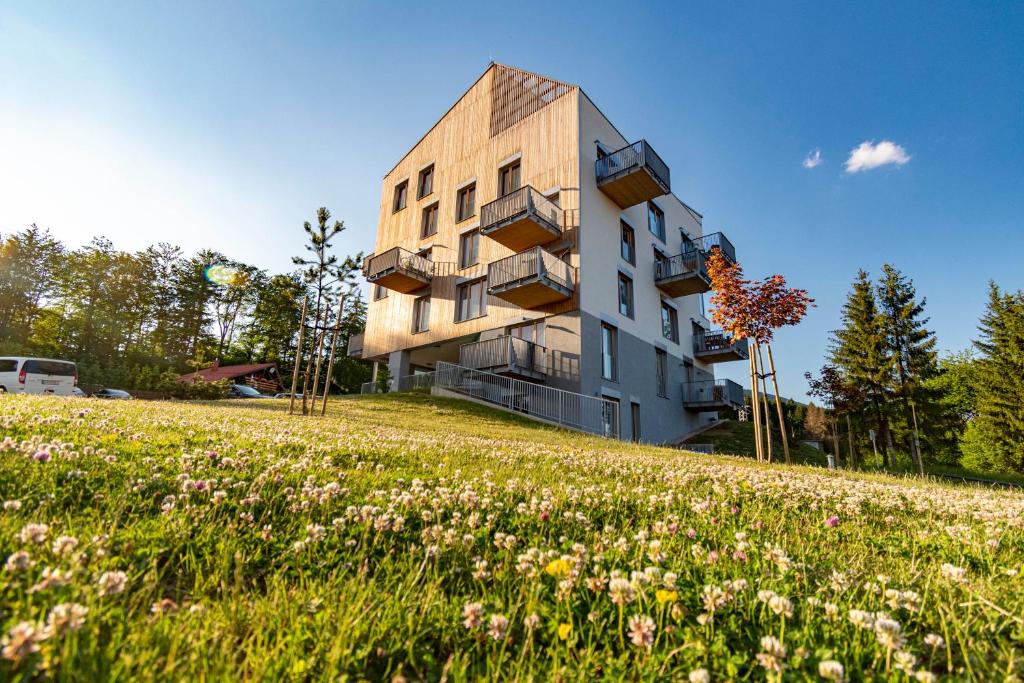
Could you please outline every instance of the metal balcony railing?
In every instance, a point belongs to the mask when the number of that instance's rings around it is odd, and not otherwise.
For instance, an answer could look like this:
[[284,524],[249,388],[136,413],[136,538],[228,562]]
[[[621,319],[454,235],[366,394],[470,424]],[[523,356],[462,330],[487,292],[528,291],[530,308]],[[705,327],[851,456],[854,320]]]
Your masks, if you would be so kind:
[[748,356],[748,339],[734,340],[730,334],[720,330],[702,332],[694,335],[694,355],[711,354],[732,351],[745,360]]
[[654,277],[656,281],[672,278],[684,275],[694,275],[710,282],[706,265],[706,253],[699,250],[691,250],[677,255],[655,261]]
[[695,250],[701,251],[706,255],[710,254],[712,249],[719,249],[725,258],[732,262],[736,262],[736,257],[735,248],[733,245],[722,232],[716,232],[697,238],[690,238],[684,234],[683,239],[683,249],[684,253]]
[[668,166],[645,140],[641,140],[597,160],[595,168],[598,186],[641,168],[646,168],[667,194],[670,190],[670,174]]
[[491,263],[488,267],[488,290],[506,289],[518,283],[536,279],[546,279],[570,292],[575,288],[572,267],[541,247],[535,247]]
[[429,282],[433,272],[433,263],[428,259],[399,247],[395,247],[367,259],[364,271],[366,279],[371,282],[396,271]]
[[744,406],[744,395],[742,387],[736,382],[726,379],[682,382],[682,402],[685,407],[731,408],[730,407],[738,408]]
[[434,386],[445,389],[532,417],[572,429],[615,438],[619,436],[619,407],[616,402],[601,398],[557,389],[546,386],[444,362],[438,362],[434,377]]
[[513,372],[521,372],[527,374],[546,374],[547,348],[527,340],[507,335],[491,339],[468,343],[461,346],[459,365],[472,369],[482,369],[489,370],[500,368]]
[[559,218],[560,208],[531,186],[527,185],[520,188],[481,207],[481,234],[485,235],[491,230],[503,224],[522,216],[531,216],[544,223],[546,227],[557,236],[561,234]]

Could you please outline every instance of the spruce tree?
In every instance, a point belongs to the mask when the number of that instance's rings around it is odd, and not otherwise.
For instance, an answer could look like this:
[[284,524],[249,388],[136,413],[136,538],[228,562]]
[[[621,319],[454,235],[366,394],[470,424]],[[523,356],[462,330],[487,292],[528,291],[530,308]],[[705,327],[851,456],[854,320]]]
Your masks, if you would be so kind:
[[854,281],[853,288],[842,310],[843,327],[833,332],[830,353],[830,362],[840,368],[843,374],[864,395],[865,407],[873,419],[877,432],[876,444],[881,454],[884,466],[889,466],[887,445],[890,439],[888,403],[895,361],[887,343],[883,317],[878,309],[874,289],[866,271],[861,270]]
[[924,382],[935,375],[937,371],[936,337],[927,327],[929,318],[924,317],[925,299],[918,301],[913,283],[890,264],[885,264],[877,290],[879,306],[887,345],[895,364],[893,380],[893,392],[900,404],[906,427],[905,438],[916,467],[922,471],[922,457],[916,446],[913,432],[914,416],[912,405],[920,405],[925,398]]
[[977,362],[977,380],[976,391],[978,428],[988,434],[999,465],[1006,470],[1024,473],[1024,292],[1001,292],[995,283],[990,283],[989,303],[978,327],[982,337],[974,343],[981,356]]

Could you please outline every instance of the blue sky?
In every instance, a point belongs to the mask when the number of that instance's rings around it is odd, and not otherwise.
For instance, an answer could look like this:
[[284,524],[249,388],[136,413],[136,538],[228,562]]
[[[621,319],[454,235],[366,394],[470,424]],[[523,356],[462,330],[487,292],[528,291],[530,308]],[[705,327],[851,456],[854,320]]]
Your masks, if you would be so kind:
[[[1024,283],[1024,3],[735,4],[723,8],[680,3],[516,3],[513,10],[437,3],[24,3],[0,4],[0,234],[36,222],[76,246],[101,233],[129,250],[165,239],[191,250],[206,246],[272,270],[287,270],[302,241],[301,224],[325,204],[348,228],[338,244],[342,253],[371,248],[382,176],[493,59],[581,85],[628,138],[647,138],[671,166],[674,192],[704,214],[706,231],[725,230],[750,276],[782,273],[819,301],[802,326],[779,334],[777,352],[784,394],[802,394],[804,371],[820,367],[829,329],[836,328],[843,300],[858,267],[876,274],[887,260],[915,279],[943,349],[965,349],[974,334],[990,278],[1013,290]],[[876,158],[903,161],[849,174],[843,165],[858,145],[886,141],[900,147]],[[821,164],[807,169],[803,160],[820,148]],[[743,369],[732,363],[719,371],[740,380]]]

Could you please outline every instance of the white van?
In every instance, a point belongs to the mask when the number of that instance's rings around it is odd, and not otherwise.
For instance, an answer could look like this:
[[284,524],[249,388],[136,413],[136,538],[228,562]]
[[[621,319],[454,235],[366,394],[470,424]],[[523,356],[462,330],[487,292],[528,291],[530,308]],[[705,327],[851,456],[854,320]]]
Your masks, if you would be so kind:
[[45,394],[72,395],[78,379],[76,363],[62,360],[21,357],[0,357],[0,393]]

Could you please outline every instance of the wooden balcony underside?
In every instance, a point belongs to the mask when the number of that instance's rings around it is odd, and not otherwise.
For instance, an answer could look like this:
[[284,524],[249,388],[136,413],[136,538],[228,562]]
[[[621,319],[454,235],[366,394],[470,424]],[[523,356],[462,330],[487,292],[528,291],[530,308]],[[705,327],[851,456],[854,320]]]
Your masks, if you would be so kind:
[[378,284],[387,289],[401,293],[410,293],[418,290],[430,284],[430,279],[424,277],[417,273],[400,269],[393,269],[383,272],[377,275],[370,280],[374,284]]
[[599,188],[621,208],[629,208],[668,193],[664,187],[646,167],[637,166],[603,180],[599,184]]
[[533,247],[550,243],[560,237],[560,230],[555,226],[551,226],[542,218],[530,212],[524,212],[515,216],[482,229],[481,233],[513,251],[520,252]]
[[737,361],[744,361],[748,360],[748,356],[740,352],[740,350],[734,346],[729,346],[724,348],[695,352],[695,357],[700,360],[709,363],[715,363]]
[[488,290],[490,294],[522,308],[530,309],[569,299],[572,295],[572,291],[555,283],[547,277],[535,277],[510,283],[501,287],[493,287]]
[[655,283],[658,288],[670,297],[674,298],[682,296],[703,293],[711,290],[710,283],[696,272],[689,272],[658,279]]
[[705,412],[730,410],[734,410],[742,406],[729,401],[725,396],[707,401],[693,402],[684,402],[684,408],[697,412]]

